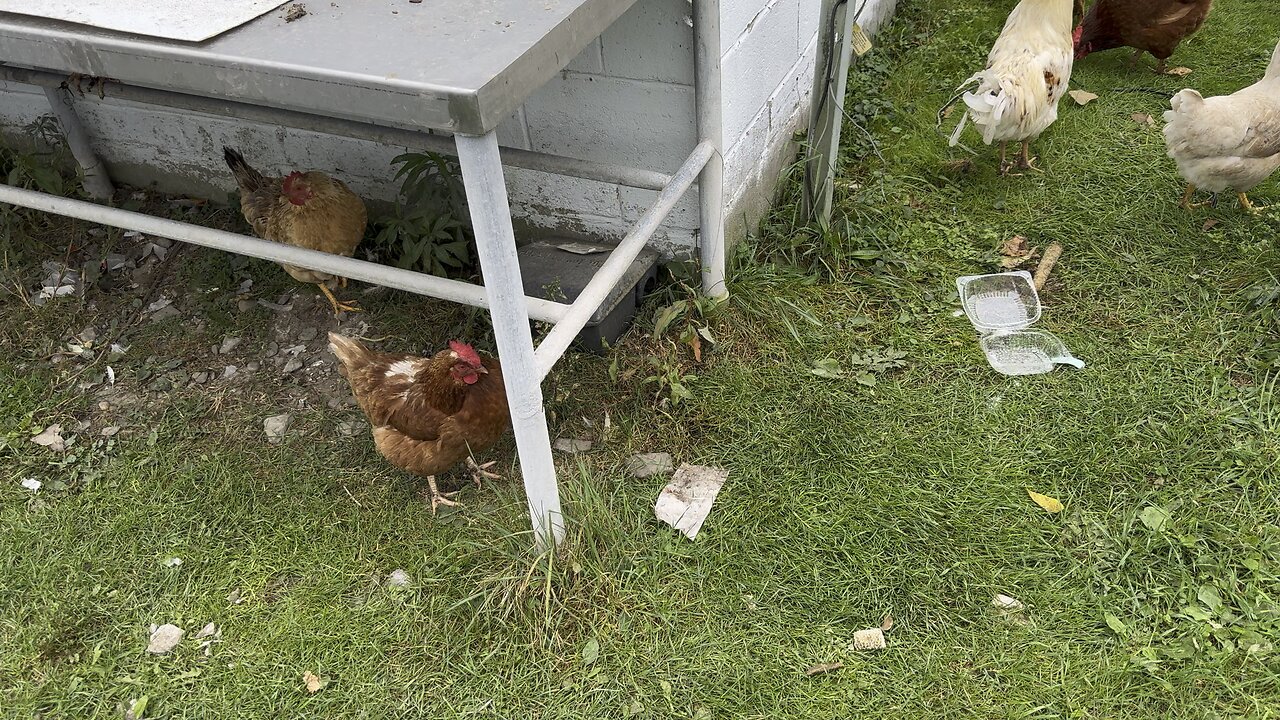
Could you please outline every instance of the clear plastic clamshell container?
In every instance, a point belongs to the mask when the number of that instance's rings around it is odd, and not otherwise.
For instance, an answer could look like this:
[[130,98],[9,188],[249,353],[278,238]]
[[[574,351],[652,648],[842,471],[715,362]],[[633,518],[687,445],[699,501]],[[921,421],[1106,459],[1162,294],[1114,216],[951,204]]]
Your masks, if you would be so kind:
[[1041,306],[1030,272],[1015,272],[959,277],[956,282],[963,311],[981,335],[980,344],[992,368],[1005,375],[1025,375],[1049,373],[1059,363],[1084,368],[1084,363],[1071,355],[1060,339],[1045,331],[1027,329],[1041,318]]

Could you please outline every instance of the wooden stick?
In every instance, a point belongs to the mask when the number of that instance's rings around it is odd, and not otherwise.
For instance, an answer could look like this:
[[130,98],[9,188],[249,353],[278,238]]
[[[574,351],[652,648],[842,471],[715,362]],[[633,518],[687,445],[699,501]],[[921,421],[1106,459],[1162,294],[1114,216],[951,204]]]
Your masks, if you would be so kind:
[[1034,276],[1033,282],[1037,292],[1042,290],[1049,276],[1064,250],[1059,243],[1053,243],[1046,248]]

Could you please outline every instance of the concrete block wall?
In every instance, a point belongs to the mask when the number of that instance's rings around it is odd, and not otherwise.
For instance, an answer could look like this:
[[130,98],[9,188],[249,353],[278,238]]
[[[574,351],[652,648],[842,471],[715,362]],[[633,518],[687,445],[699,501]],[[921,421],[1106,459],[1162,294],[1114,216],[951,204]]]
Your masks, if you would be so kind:
[[[693,35],[690,0],[641,0],[532,97],[498,129],[502,145],[666,172],[674,172],[694,145]],[[392,200],[398,191],[389,161],[404,148],[152,107],[92,96],[74,101],[100,153],[118,180],[135,185],[156,184],[161,190],[221,198],[235,187],[221,160],[221,145],[235,145],[265,170],[311,168],[332,171],[368,199]],[[816,52],[820,0],[721,0],[724,140],[726,151],[726,229],[732,239],[742,237],[770,204],[779,173],[793,160],[797,145],[791,140],[806,118]],[[509,195],[523,236],[560,232],[618,240],[653,201],[657,193],[508,167]],[[689,193],[654,239],[653,246],[668,257],[692,255],[697,244],[697,193]],[[10,136],[48,110],[42,90],[0,82],[0,129]],[[868,0],[860,22],[873,30],[892,13],[896,0]]]

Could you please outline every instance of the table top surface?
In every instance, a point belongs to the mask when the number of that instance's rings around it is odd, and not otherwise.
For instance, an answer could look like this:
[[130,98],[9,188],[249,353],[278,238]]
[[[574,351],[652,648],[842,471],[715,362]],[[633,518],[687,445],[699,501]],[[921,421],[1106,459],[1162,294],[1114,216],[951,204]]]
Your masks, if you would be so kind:
[[194,43],[132,35],[16,14],[0,13],[0,64],[110,78],[128,84],[414,129],[426,128],[479,135],[493,130],[633,4],[633,0],[343,0],[305,2],[306,15],[287,22],[288,4],[212,39]]

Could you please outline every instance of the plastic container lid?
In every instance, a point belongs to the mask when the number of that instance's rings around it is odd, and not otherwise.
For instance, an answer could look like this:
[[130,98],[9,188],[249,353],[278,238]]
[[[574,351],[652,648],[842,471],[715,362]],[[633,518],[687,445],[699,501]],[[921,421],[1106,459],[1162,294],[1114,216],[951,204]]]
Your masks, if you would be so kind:
[[980,345],[991,367],[1004,375],[1031,375],[1051,372],[1056,364],[1063,363],[1083,369],[1084,363],[1072,355],[1060,339],[1046,331],[1026,329],[1041,318],[1041,305],[1030,273],[1023,271],[959,277],[956,282],[963,310],[980,334]]
[[981,332],[989,332],[1025,328],[1036,322],[1041,317],[1041,305],[1030,274],[1024,270],[1010,273],[964,276],[956,280],[962,308],[973,324]]

